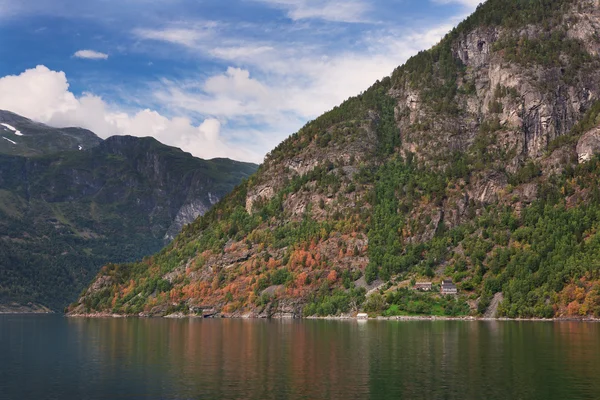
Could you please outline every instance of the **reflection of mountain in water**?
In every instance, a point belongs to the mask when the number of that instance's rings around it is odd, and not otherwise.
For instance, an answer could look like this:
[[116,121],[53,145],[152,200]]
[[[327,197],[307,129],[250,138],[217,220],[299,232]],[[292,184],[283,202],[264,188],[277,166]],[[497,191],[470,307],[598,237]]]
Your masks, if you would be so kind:
[[[9,378],[0,382],[2,393],[17,393],[19,381],[28,380],[27,390],[38,398],[52,397],[53,392],[70,394],[61,399],[132,397],[159,398],[243,399],[481,399],[484,392],[487,399],[523,398],[568,399],[598,398],[600,383],[596,378],[600,360],[596,355],[600,350],[600,325],[576,323],[474,322],[452,321],[369,322],[308,320],[302,321],[163,319],[66,319],[51,317],[17,317],[8,324],[0,319],[1,336],[14,346],[0,349],[2,359],[21,357],[23,362],[11,366],[4,363],[0,366],[0,375]],[[56,361],[61,368],[47,370],[35,369],[36,364]],[[39,354],[24,352],[31,345]],[[23,333],[24,326],[37,328]],[[42,330],[48,334],[42,338],[38,335]],[[50,387],[41,383],[53,381]]]

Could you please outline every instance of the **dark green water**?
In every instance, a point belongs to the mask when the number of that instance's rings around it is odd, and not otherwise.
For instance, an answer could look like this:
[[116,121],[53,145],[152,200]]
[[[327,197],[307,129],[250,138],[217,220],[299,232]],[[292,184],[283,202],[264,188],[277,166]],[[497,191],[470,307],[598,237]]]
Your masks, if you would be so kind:
[[0,399],[360,399],[600,399],[600,324],[590,323],[495,322],[299,321],[125,319],[71,319],[59,316],[0,316]]

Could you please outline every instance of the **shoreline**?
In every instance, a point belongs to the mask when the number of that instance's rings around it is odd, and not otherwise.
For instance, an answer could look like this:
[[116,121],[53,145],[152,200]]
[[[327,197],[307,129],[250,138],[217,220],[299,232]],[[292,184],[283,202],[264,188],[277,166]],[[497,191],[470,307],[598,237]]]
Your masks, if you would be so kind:
[[405,322],[410,321],[453,321],[476,322],[494,321],[507,322],[592,322],[596,323],[600,322],[600,318],[590,318],[558,317],[545,319],[541,318],[513,318],[501,317],[491,318],[467,316],[463,317],[427,316],[399,316],[387,317],[383,316],[371,317],[367,319],[362,319],[352,316],[335,316],[319,317],[315,316],[301,317],[285,317],[276,316],[270,317],[244,316],[227,316],[205,317],[198,315],[173,314],[162,316],[134,315],[129,315],[106,313],[93,313],[89,314],[62,314],[66,317],[71,318],[138,318],[190,319],[250,319],[259,320],[263,319],[282,320],[319,320],[342,321],[401,321]]
[[493,318],[466,316],[464,317],[427,316],[394,316],[390,317],[380,316],[364,319],[359,319],[355,317],[306,317],[301,319],[330,320],[346,320],[369,321],[462,321],[469,322],[492,321],[525,322],[600,322],[600,318],[584,318],[558,317],[546,319],[542,318],[517,318],[497,317]]
[[44,315],[61,314],[59,313],[54,312],[34,311],[17,311],[11,312],[13,311],[0,311],[0,315]]
[[35,304],[26,305],[14,304],[0,304],[0,315],[27,314],[55,314],[56,312],[44,306]]

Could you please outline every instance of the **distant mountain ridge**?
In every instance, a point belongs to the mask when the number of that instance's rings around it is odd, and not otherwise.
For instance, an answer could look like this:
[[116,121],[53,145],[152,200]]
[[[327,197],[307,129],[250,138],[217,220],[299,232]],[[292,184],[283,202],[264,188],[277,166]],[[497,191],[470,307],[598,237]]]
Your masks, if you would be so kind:
[[76,128],[55,129],[6,112],[0,112],[0,136],[14,139],[17,145],[1,139],[0,146],[0,304],[37,304],[60,310],[71,301],[105,263],[138,259],[157,251],[174,237],[185,225],[206,212],[222,197],[256,170],[257,165],[224,159],[201,160],[179,149],[164,145],[152,138],[116,136],[103,140],[89,131]]
[[100,144],[103,140],[89,130],[78,128],[53,128],[48,126],[23,117],[8,111],[0,110],[0,153],[12,155],[31,156],[56,153],[56,152],[72,150],[87,150]]

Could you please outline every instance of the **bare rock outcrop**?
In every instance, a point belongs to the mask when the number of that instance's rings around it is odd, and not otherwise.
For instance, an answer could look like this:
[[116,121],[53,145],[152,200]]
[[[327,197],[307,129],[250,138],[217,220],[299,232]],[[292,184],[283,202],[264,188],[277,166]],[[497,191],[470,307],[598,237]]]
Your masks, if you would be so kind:
[[504,299],[503,293],[499,292],[501,293],[496,293],[493,298],[484,315],[484,318],[496,318],[498,313],[498,307],[500,304]]
[[176,235],[180,232],[184,225],[191,223],[198,217],[205,214],[209,209],[205,202],[199,199],[195,200],[182,206],[178,212],[173,222],[167,231],[164,238],[166,241],[170,241],[174,239]]
[[465,65],[476,68],[486,65],[489,60],[492,44],[497,40],[498,34],[498,30],[494,28],[480,28],[468,33],[465,37],[459,40],[455,48],[455,57],[459,58]]
[[600,127],[596,127],[583,135],[580,139],[577,144],[576,150],[579,163],[583,163],[588,161],[596,154],[600,153]]
[[467,192],[469,197],[470,198],[485,204],[490,204],[498,201],[498,195],[507,185],[507,178],[505,174],[495,171],[489,171],[484,174],[475,181]]

